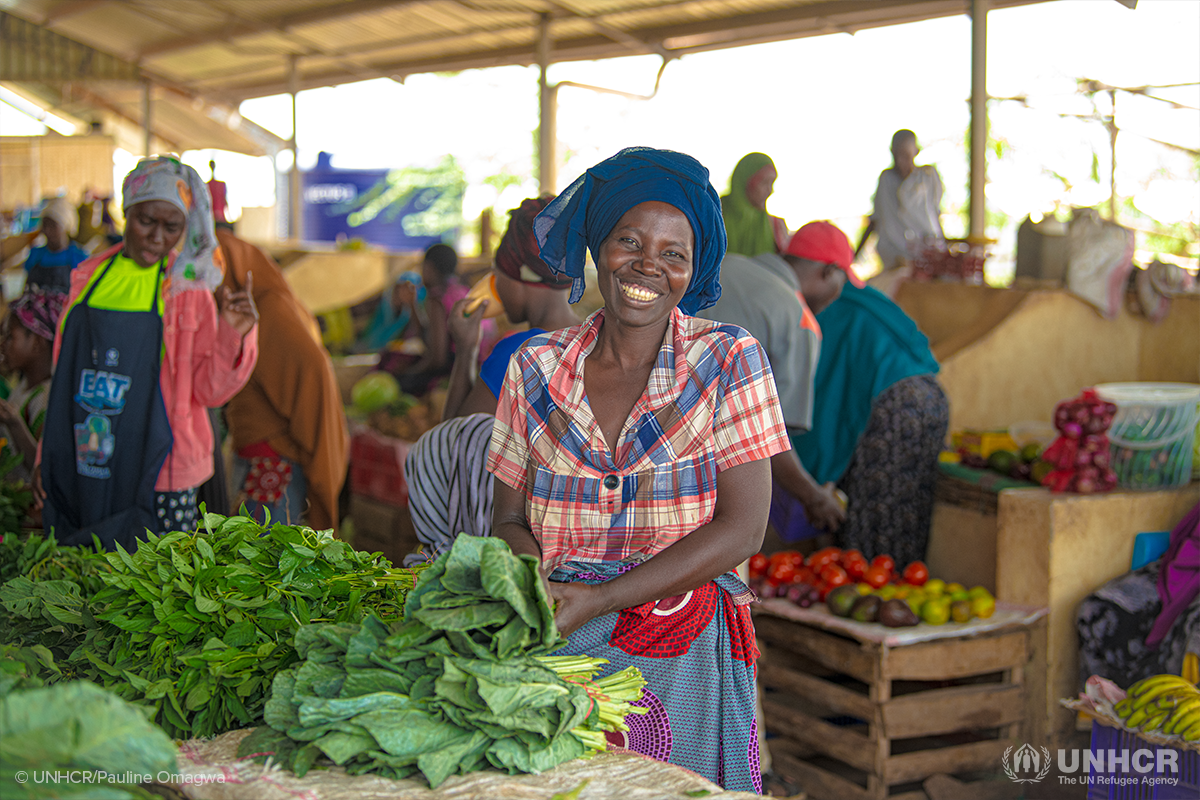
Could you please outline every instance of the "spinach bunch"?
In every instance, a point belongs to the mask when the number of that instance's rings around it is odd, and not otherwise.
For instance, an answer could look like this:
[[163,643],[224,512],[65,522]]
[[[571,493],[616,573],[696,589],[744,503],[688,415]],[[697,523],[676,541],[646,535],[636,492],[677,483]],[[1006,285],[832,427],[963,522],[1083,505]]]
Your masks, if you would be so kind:
[[[79,681],[41,688],[0,692],[0,795],[6,799],[29,798],[104,798],[108,800],[129,800],[154,796],[135,784],[150,781],[162,773],[177,773],[176,747],[167,735],[145,718],[143,711],[93,684]],[[29,781],[29,771],[67,772],[81,769],[93,776],[93,782],[60,783]]]
[[604,660],[544,655],[562,643],[535,558],[514,556],[501,539],[463,536],[427,570],[407,599],[405,621],[390,627],[370,616],[360,625],[328,624],[303,627],[296,636],[297,652],[304,662],[277,675],[264,713],[267,724],[241,742],[242,756],[269,753],[301,777],[321,756],[355,774],[371,772],[398,779],[420,771],[434,788],[448,777],[490,767],[513,773],[538,772],[605,748],[604,730],[625,729],[623,720],[645,684],[633,667],[593,684],[592,680]]
[[6,538],[20,529],[21,524],[25,519],[33,497],[28,485],[9,477],[10,472],[23,462],[23,456],[5,445],[0,447],[0,536]]
[[86,581],[14,579],[0,587],[0,605],[23,636],[13,644],[46,646],[55,661],[46,680],[85,676],[126,699],[151,706],[151,717],[175,738],[209,736],[260,721],[272,678],[297,660],[292,638],[299,627],[312,622],[355,622],[370,613],[387,620],[401,617],[406,594],[421,568],[395,571],[381,555],[357,552],[328,533],[297,526],[263,527],[250,518],[205,514],[200,530],[148,536],[132,554],[122,549],[86,557],[101,560],[98,591]]

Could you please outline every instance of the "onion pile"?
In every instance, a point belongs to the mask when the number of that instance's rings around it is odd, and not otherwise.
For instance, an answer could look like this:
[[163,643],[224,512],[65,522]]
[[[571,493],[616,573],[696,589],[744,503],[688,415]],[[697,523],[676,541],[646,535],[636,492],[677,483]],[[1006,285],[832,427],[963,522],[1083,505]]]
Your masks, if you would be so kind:
[[1055,468],[1042,479],[1042,484],[1054,492],[1069,492],[1089,494],[1111,491],[1117,484],[1117,476],[1111,468],[1110,443],[1106,433],[1113,421],[1117,410],[1115,405],[1100,398],[1093,389],[1085,389],[1078,398],[1059,403],[1055,410],[1054,425],[1061,435],[1042,453],[1042,459],[1052,464]]

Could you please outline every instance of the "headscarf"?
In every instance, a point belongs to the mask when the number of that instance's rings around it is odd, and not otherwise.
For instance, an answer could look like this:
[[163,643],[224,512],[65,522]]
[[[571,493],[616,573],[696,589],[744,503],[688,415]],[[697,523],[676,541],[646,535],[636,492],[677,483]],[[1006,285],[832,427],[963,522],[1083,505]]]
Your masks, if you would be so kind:
[[725,228],[721,218],[719,197],[709,182],[709,171],[692,157],[678,152],[641,147],[625,149],[586,171],[536,217],[534,227],[542,259],[555,273],[564,273],[573,279],[569,303],[577,303],[584,291],[585,248],[590,250],[594,260],[598,261],[600,247],[620,219],[630,208],[649,201],[666,202],[681,211],[689,221],[695,238],[692,279],[679,307],[689,315],[714,304],[720,296],[719,269],[726,247]]
[[158,200],[172,204],[185,214],[187,224],[182,251],[174,260],[169,276],[167,294],[174,295],[189,289],[202,289],[212,292],[222,283],[224,260],[217,245],[210,197],[207,186],[194,169],[171,156],[155,156],[140,161],[123,181],[123,211],[141,203]]
[[72,238],[76,235],[78,224],[78,213],[76,209],[72,208],[64,197],[56,197],[47,201],[41,213],[42,219],[50,218],[54,220],[66,234],[67,238]]
[[495,253],[495,264],[497,269],[508,277],[521,282],[544,285],[558,290],[572,285],[572,279],[555,274],[539,256],[537,239],[534,233],[534,219],[554,198],[549,195],[537,198],[528,198],[522,201],[519,207],[510,211],[510,222]]
[[728,238],[728,251],[751,257],[764,253],[778,252],[771,215],[751,203],[746,194],[749,181],[765,167],[775,168],[772,159],[763,153],[755,152],[746,155],[737,164],[731,176],[729,193],[721,197],[721,207]]
[[60,291],[33,288],[27,291],[9,305],[10,313],[17,318],[24,327],[36,335],[53,342],[56,328],[66,300],[66,294]]

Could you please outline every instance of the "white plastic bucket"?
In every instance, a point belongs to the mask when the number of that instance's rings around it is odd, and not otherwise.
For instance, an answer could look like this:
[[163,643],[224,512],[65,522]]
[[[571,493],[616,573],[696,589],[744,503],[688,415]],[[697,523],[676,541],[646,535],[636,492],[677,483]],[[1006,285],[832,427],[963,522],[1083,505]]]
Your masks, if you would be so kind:
[[1179,383],[1112,383],[1095,386],[1097,394],[1118,406],[1109,434],[1112,466],[1122,489],[1151,490],[1181,486],[1190,482],[1197,423],[1197,404],[1200,399],[1200,385]]

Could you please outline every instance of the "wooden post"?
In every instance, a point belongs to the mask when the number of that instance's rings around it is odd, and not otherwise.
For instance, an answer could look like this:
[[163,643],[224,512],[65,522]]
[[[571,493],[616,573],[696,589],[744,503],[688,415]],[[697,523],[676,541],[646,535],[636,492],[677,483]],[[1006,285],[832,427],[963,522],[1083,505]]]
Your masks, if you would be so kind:
[[491,243],[491,238],[493,230],[492,214],[492,210],[489,208],[483,210],[480,219],[480,256],[481,258],[490,260],[493,254]]
[[969,192],[970,214],[969,239],[986,239],[986,148],[988,124],[987,113],[986,61],[987,28],[986,24],[989,0],[971,0],[972,30],[970,148],[969,160],[970,172]]
[[297,137],[298,116],[297,111],[298,76],[297,66],[298,58],[296,54],[289,55],[288,74],[289,93],[291,98],[292,134],[289,143],[293,161],[289,175],[288,223],[288,239],[293,240],[301,240],[300,189],[300,177],[298,160]]
[[151,106],[153,82],[146,80],[143,87],[142,117],[144,133],[144,142],[143,153],[144,157],[149,157],[152,153]]
[[552,44],[550,36],[550,13],[541,12],[539,22],[539,35],[537,45],[537,57],[539,68],[539,146],[538,150],[539,176],[539,191],[541,195],[556,195],[556,89],[548,84],[548,72]]

